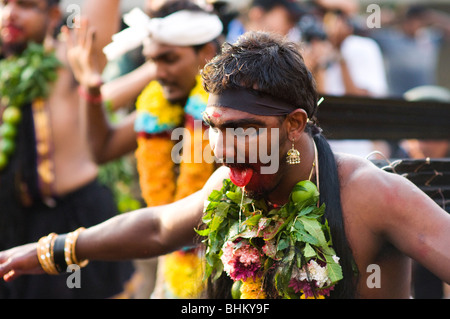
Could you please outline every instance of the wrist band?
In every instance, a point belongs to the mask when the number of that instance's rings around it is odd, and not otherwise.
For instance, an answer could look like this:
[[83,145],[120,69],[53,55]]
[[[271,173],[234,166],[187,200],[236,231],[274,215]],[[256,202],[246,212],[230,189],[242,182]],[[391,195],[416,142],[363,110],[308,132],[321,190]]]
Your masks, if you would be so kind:
[[94,104],[101,104],[103,100],[102,95],[101,93],[94,95],[88,92],[84,87],[80,86],[78,88],[78,92],[81,97],[88,102]]
[[65,272],[68,266],[65,259],[65,242],[67,235],[61,235],[57,237],[56,237],[53,248],[53,256],[55,267],[59,274],[60,273]]
[[88,264],[89,260],[78,260],[75,253],[76,242],[81,232],[86,229],[82,227],[71,233],[58,236],[56,233],[52,233],[47,236],[42,237],[38,242],[37,247],[37,257],[42,268],[47,274],[56,275],[65,272],[69,265],[75,264],[82,268]]

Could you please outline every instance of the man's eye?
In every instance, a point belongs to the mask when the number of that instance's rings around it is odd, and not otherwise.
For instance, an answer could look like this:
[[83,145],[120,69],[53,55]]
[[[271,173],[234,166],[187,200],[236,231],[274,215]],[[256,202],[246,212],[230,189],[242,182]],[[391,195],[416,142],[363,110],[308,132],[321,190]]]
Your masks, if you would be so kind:
[[246,136],[250,137],[259,135],[258,134],[258,130],[256,128],[252,127],[249,127],[245,128],[238,128],[234,129],[234,134],[238,137]]

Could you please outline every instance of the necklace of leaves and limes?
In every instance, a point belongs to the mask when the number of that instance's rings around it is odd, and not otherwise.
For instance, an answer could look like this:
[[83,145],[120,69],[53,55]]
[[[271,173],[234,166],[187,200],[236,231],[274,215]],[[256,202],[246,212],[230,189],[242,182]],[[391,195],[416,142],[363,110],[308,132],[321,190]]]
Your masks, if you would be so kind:
[[30,43],[25,51],[21,54],[17,56],[11,56],[0,61],[0,89],[1,105],[7,106],[2,115],[2,123],[0,127],[0,171],[4,170],[9,163],[10,158],[16,149],[16,140],[18,132],[18,126],[22,118],[22,109],[25,104],[30,103],[39,98],[45,99],[48,95],[50,90],[50,84],[57,80],[57,71],[61,64],[53,52],[46,51],[44,46],[36,43]]
[[[255,200],[247,197],[240,187],[233,184],[230,180],[225,179],[221,191],[216,190],[211,193],[205,205],[203,221],[207,228],[197,231],[201,236],[205,236],[206,252],[205,278],[212,276],[214,281],[223,273],[223,264],[220,258],[222,248],[227,241],[233,241],[241,237],[248,239],[250,244],[258,249],[262,257],[262,272],[273,271],[275,288],[280,296],[286,298],[294,297],[292,290],[288,287],[294,265],[300,269],[312,259],[318,259],[327,264],[328,276],[333,286],[343,278],[341,265],[332,258],[337,255],[332,247],[331,235],[327,220],[324,218],[325,204],[318,207],[319,193],[314,183],[307,181],[302,181],[296,184],[291,193],[288,202],[280,208],[269,209],[265,199]],[[261,240],[275,240],[276,253],[274,258],[266,255],[261,248]],[[262,223],[266,231],[261,231]]]

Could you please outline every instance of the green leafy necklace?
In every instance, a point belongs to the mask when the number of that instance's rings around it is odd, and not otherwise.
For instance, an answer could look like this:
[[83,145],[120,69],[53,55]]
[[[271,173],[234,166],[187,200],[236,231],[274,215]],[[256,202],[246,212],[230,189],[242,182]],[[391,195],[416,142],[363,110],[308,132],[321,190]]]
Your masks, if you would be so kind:
[[271,273],[277,297],[288,298],[325,298],[339,281],[343,278],[341,266],[333,248],[329,226],[323,215],[325,211],[325,204],[318,207],[319,193],[314,183],[307,180],[297,183],[291,192],[289,202],[279,208],[269,209],[265,200],[255,200],[248,198],[243,190],[226,179],[221,190],[212,192],[206,202],[203,220],[207,228],[197,231],[199,235],[205,236],[206,252],[205,278],[212,276],[214,281],[225,271],[234,282],[232,293],[234,298],[252,299],[268,297],[264,288],[264,282],[267,274]]
[[3,113],[0,129],[0,171],[6,168],[13,153],[14,153],[16,146],[17,129],[22,117],[22,107],[26,104],[34,101],[37,99],[44,99],[48,97],[51,83],[57,80],[57,69],[62,65],[53,52],[47,52],[43,46],[35,43],[30,43],[25,51],[19,56],[12,56],[0,61],[0,90],[1,104],[7,106]]

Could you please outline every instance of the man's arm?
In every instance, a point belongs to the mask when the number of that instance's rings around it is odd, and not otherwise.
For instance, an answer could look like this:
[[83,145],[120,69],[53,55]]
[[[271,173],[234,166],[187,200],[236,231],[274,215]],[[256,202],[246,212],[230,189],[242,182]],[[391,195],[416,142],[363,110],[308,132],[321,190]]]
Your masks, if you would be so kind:
[[108,101],[114,111],[135,101],[135,100],[146,86],[153,80],[155,79],[155,66],[153,62],[147,62],[129,73],[124,75],[105,84],[101,87],[101,91],[104,101]]
[[450,215],[440,207],[428,196],[407,179],[397,175],[392,175],[388,181],[390,189],[385,195],[385,204],[390,203],[385,209],[390,209],[391,213],[387,214],[384,219],[383,227],[386,231],[386,235],[393,244],[406,254],[427,268],[433,273],[444,281],[450,284]]
[[357,178],[360,189],[365,189],[357,196],[353,195],[355,205],[359,205],[359,211],[364,212],[361,216],[372,232],[393,245],[400,251],[417,261],[444,281],[450,283],[450,215],[440,207],[427,195],[411,182],[402,176],[382,171],[372,165],[361,170]]

